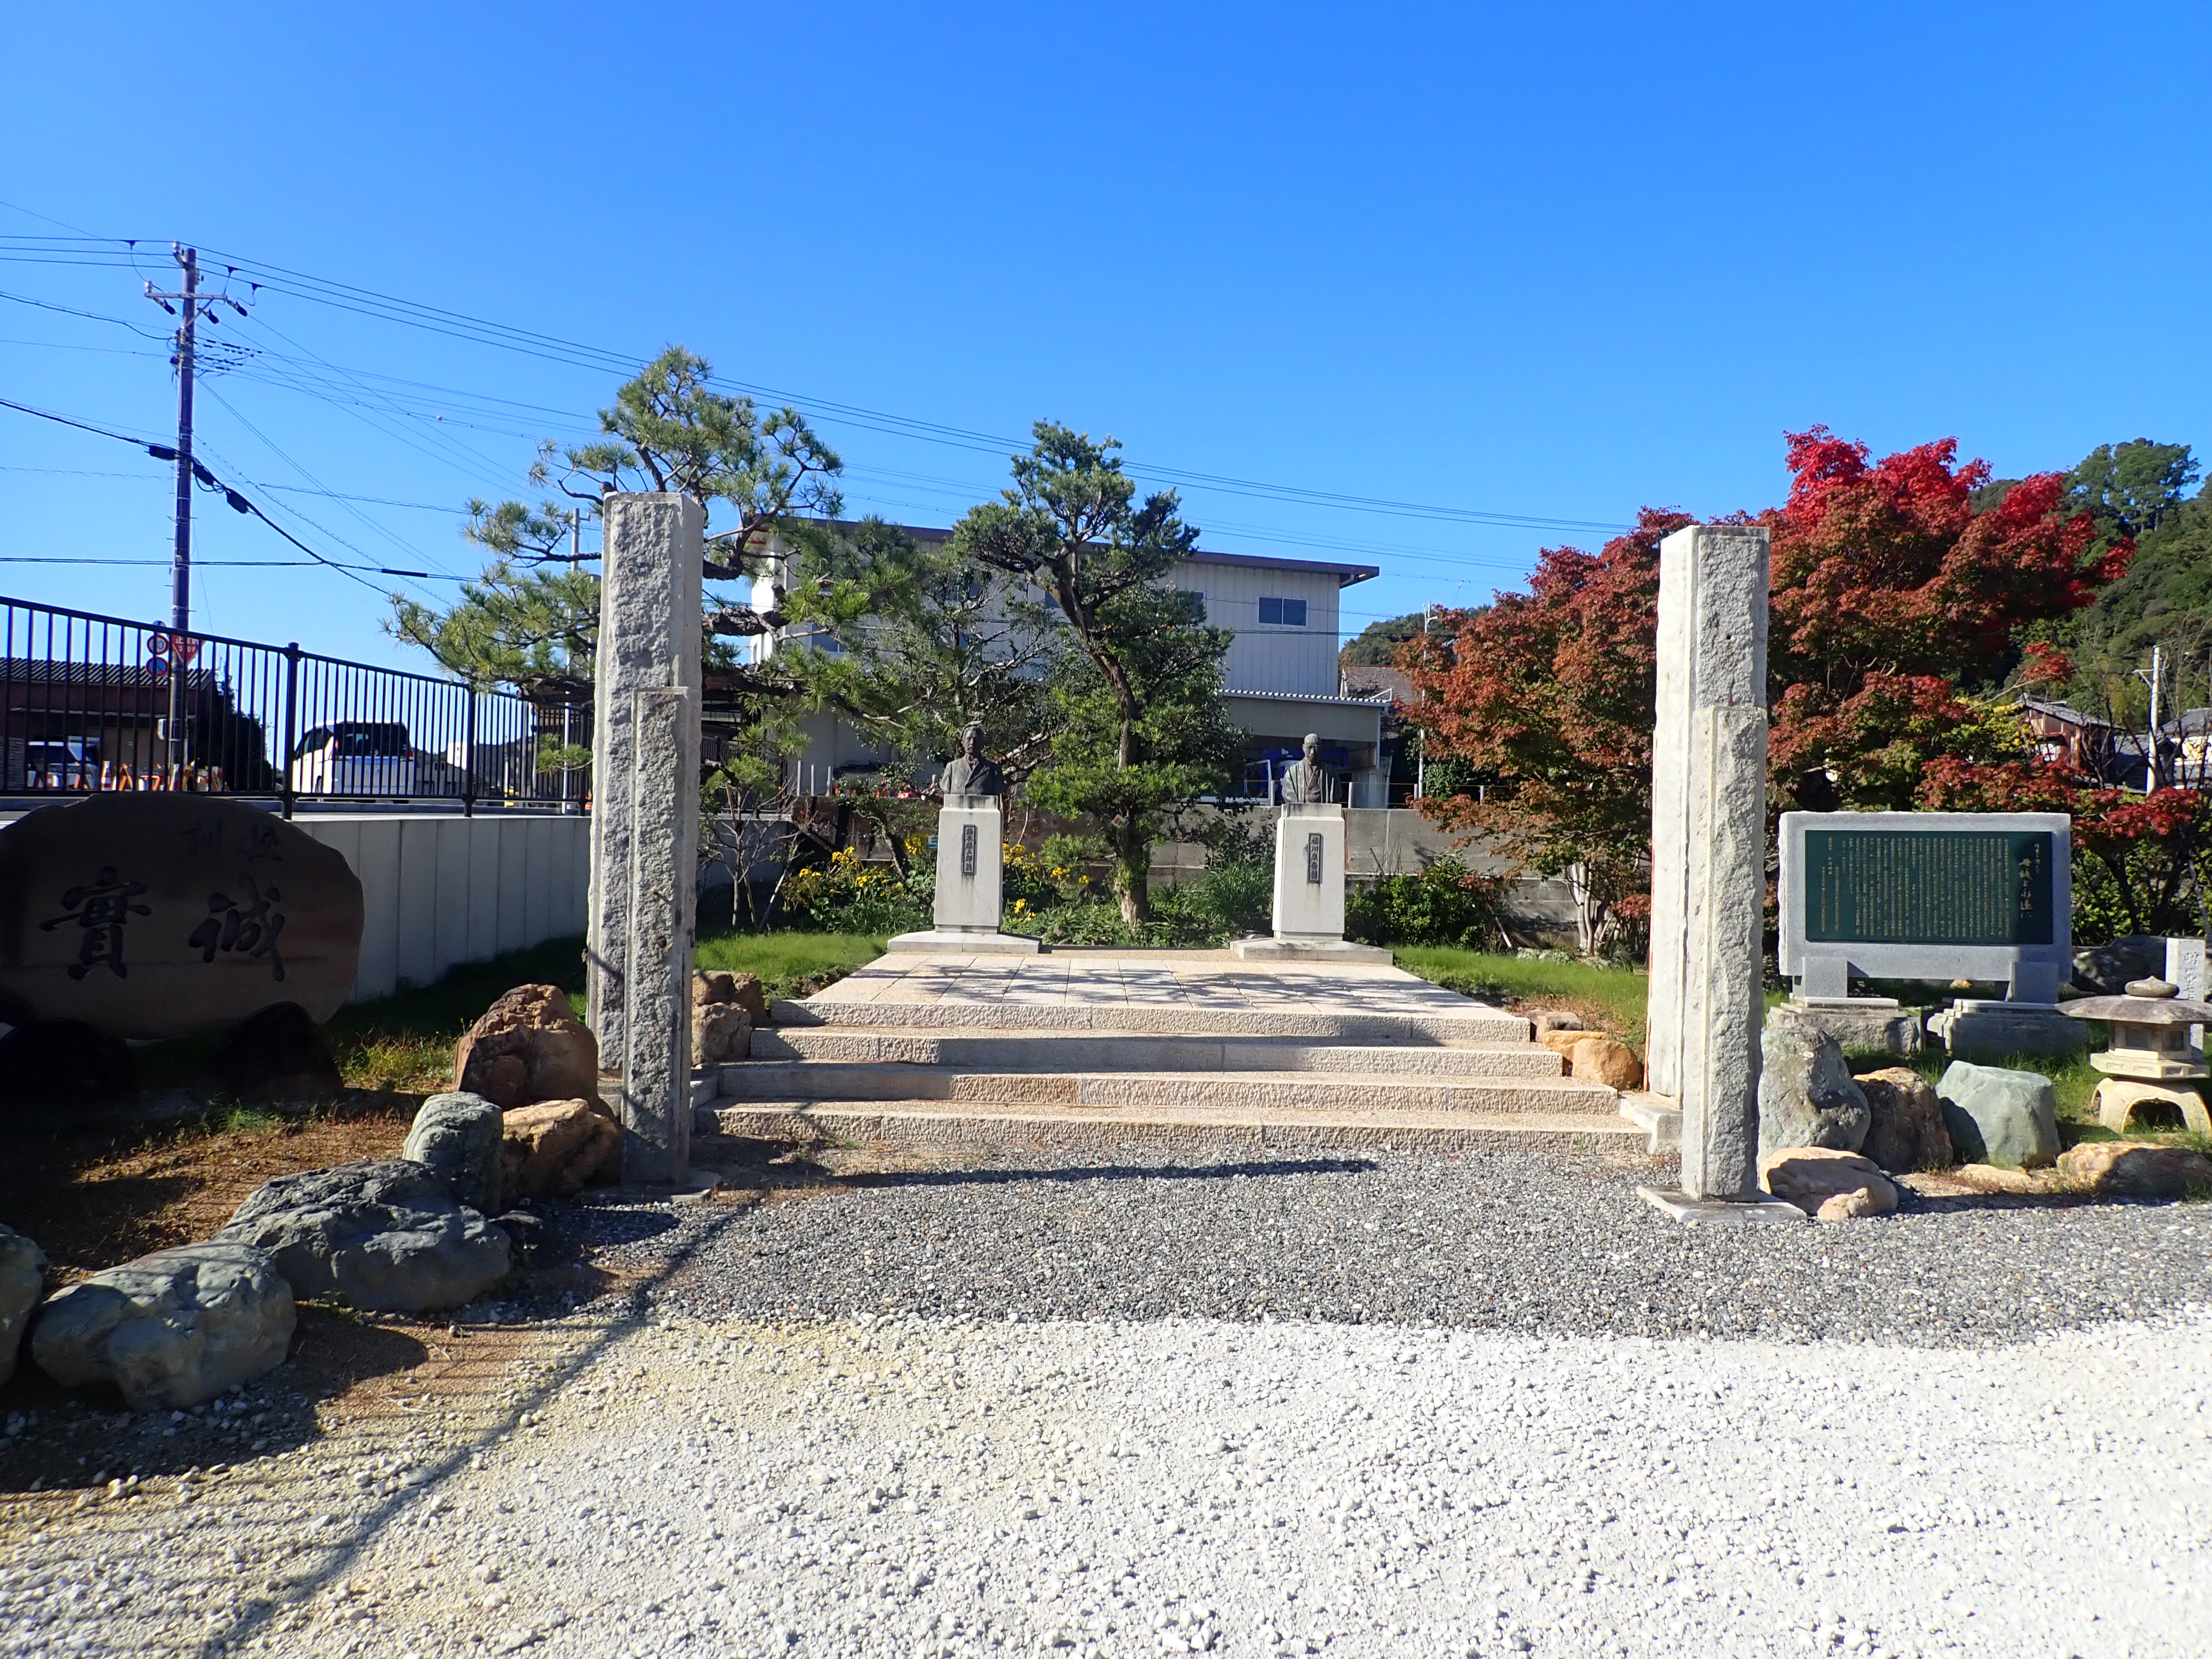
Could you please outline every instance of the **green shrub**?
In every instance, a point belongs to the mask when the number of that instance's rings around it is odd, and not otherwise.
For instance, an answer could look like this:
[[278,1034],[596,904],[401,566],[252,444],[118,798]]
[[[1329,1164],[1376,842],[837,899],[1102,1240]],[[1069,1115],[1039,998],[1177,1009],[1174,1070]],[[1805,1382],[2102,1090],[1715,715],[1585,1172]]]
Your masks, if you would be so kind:
[[1371,945],[1483,947],[1496,943],[1502,936],[1500,912],[1504,880],[1474,874],[1455,860],[1438,859],[1418,875],[1387,876],[1353,888],[1346,896],[1346,929],[1349,938]]

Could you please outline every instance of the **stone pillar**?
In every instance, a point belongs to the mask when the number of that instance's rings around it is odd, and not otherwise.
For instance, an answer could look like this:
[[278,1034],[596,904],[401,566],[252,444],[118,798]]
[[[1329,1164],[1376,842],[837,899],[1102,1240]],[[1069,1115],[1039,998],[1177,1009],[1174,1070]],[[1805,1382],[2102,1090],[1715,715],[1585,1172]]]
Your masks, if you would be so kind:
[[605,497],[601,616],[595,671],[587,1019],[597,1036],[603,1065],[622,1071],[617,1110],[624,1128],[623,1179],[639,1182],[675,1182],[686,1172],[690,1122],[690,987],[695,924],[700,755],[702,595],[704,514],[697,501],[677,493],[636,493]]
[[1682,1113],[1681,1191],[1691,1199],[1744,1200],[1756,1196],[1757,1103],[1761,1018],[1763,898],[1765,886],[1766,646],[1769,560],[1768,532],[1764,527],[1723,526],[1685,527],[1662,541],[1657,625],[1658,675],[1654,749],[1652,921],[1646,1062],[1652,1091],[1677,1098]]
[[1231,949],[1240,959],[1315,959],[1389,962],[1390,952],[1345,941],[1346,907],[1346,821],[1343,806],[1334,804],[1298,803],[1282,805],[1278,815],[1273,900],[1272,938],[1237,940]]

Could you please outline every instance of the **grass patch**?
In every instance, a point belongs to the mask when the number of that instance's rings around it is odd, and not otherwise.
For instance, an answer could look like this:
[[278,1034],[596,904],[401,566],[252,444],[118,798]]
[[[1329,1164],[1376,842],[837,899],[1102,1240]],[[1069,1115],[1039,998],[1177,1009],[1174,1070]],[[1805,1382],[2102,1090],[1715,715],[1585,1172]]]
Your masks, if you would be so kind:
[[771,1000],[811,994],[884,953],[886,939],[866,934],[781,931],[751,933],[718,931],[699,938],[695,957],[701,971],[725,971],[752,974],[761,981],[764,994]]
[[1533,1007],[1566,1009],[1578,1014],[1591,1029],[1608,1032],[1640,1050],[1644,1036],[1649,975],[1642,969],[1571,960],[1531,958],[1442,946],[1404,946],[1394,952],[1399,968],[1462,994],[1515,1011]]

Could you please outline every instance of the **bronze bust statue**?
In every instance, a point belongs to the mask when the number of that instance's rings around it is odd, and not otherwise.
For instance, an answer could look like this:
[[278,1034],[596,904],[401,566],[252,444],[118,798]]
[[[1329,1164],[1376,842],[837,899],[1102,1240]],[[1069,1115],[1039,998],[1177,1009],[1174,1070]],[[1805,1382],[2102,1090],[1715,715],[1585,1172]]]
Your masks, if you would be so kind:
[[946,766],[940,783],[944,795],[1003,795],[1006,787],[1002,769],[982,753],[982,730],[979,724],[969,724],[963,732],[960,753]]
[[1328,802],[1329,781],[1328,774],[1318,760],[1319,741],[1316,734],[1308,733],[1303,740],[1303,758],[1285,769],[1280,779],[1280,799],[1284,805],[1318,805]]

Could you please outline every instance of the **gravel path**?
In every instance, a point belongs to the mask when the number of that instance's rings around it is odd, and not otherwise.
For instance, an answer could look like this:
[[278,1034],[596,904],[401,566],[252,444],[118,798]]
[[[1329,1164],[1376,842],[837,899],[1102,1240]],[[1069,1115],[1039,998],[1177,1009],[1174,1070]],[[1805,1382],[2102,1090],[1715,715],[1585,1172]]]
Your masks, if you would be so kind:
[[[1687,1340],[1669,1342],[1200,1321],[954,1324],[916,1319],[781,1328],[678,1321],[605,1331],[569,1321],[570,1352],[526,1385],[473,1453],[397,1422],[311,1451],[279,1487],[214,1490],[188,1504],[164,1492],[56,1517],[16,1545],[0,1584],[0,1639],[10,1653],[266,1652],[314,1656],[1036,1655],[1750,1655],[2198,1656],[2212,1618],[2206,1399],[2212,1316],[2060,1334],[2000,1352]],[[220,1588],[244,1578],[269,1600],[226,1607]]]
[[[366,1329],[362,1339],[445,1357],[319,1408],[287,1368],[237,1402],[162,1427],[112,1423],[152,1478],[91,1496],[0,1498],[0,1651],[12,1655],[623,1656],[1285,1655],[1974,1655],[2145,1659],[2203,1653],[2212,1597],[2212,1211],[2203,1206],[1924,1206],[1887,1221],[1743,1232],[1676,1228],[1632,1197],[1647,1170],[1540,1158],[1376,1156],[1348,1159],[910,1170],[743,1209],[605,1196],[550,1215],[551,1243],[589,1235],[617,1289],[574,1313],[531,1324]],[[100,1419],[5,1425],[97,1459]]]
[[765,1318],[903,1311],[1012,1318],[1290,1318],[1500,1328],[1563,1334],[1712,1334],[1943,1345],[2015,1342],[2037,1332],[2145,1315],[2204,1297],[2212,1281],[2212,1206],[1917,1200],[1899,1218],[1844,1225],[1686,1229],[1635,1197],[1656,1165],[1544,1155],[1449,1157],[1382,1153],[1241,1163],[1133,1154],[1125,1163],[1000,1159],[985,1166],[856,1176],[862,1185],[738,1212],[605,1206],[592,1218],[606,1260],[669,1271],[649,1305],[708,1316]]

